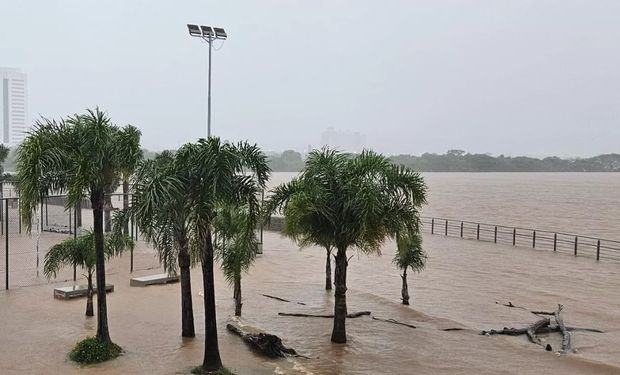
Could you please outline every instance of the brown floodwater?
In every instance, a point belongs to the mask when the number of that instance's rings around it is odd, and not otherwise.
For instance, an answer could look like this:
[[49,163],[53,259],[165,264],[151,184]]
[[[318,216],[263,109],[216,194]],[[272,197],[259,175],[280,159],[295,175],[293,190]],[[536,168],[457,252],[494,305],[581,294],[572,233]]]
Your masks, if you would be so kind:
[[[299,248],[276,232],[265,232],[264,251],[243,281],[243,322],[276,334],[309,359],[265,360],[252,353],[237,337],[226,332],[225,324],[233,312],[232,292],[219,272],[215,276],[220,347],[225,365],[241,374],[620,374],[620,264],[538,250],[438,236],[424,235],[425,247],[430,257],[425,272],[410,275],[411,307],[400,306],[400,276],[391,262],[395,245],[387,242],[380,256],[354,253],[349,265],[347,301],[350,312],[368,310],[377,318],[394,319],[415,325],[416,329],[373,320],[367,316],[347,320],[348,344],[330,344],[331,319],[280,317],[277,312],[332,313],[334,295],[324,291],[324,252],[317,248]],[[81,368],[66,359],[66,354],[78,339],[94,334],[96,320],[84,318],[85,300],[59,301],[52,298],[52,287],[71,283],[58,282],[0,292],[0,374],[146,374],[184,374],[201,362],[203,350],[203,314],[199,268],[193,269],[193,291],[198,337],[187,341],[180,337],[180,296],[178,284],[130,289],[127,256],[110,260],[107,277],[117,288],[108,298],[111,337],[127,351],[122,357],[107,363]],[[504,176],[476,174],[428,174],[427,178],[432,191],[425,213],[465,219],[530,226],[573,231],[617,238],[620,176],[600,174],[549,175],[527,174]],[[602,329],[605,333],[574,332],[572,340],[578,352],[560,357],[520,337],[480,336],[480,329],[524,326],[538,319],[525,311],[496,304],[510,300],[516,305],[539,310],[551,310],[564,303],[566,325]],[[137,276],[155,273],[157,265],[151,250],[142,243],[136,253]],[[542,337],[556,349],[559,344],[559,334]],[[604,186],[591,187],[592,195],[578,189],[589,189],[588,175]],[[260,294],[269,294],[294,301],[289,303],[266,298]],[[531,190],[536,178],[546,187],[539,192]],[[537,194],[551,202],[544,211]],[[570,212],[586,209],[593,214],[584,215]],[[595,218],[594,211],[609,216]],[[71,278],[68,270],[59,279]],[[446,327],[464,330],[445,332]]]

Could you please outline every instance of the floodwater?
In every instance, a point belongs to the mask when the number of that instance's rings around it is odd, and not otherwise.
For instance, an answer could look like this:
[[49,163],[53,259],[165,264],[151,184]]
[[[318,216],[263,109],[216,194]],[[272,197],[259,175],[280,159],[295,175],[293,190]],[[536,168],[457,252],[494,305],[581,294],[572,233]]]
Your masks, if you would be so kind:
[[[225,365],[240,374],[620,374],[620,264],[538,250],[424,234],[425,247],[430,256],[426,271],[410,275],[411,307],[400,306],[400,276],[391,262],[395,245],[387,242],[380,256],[355,254],[349,264],[347,301],[349,312],[368,310],[377,318],[392,319],[415,325],[416,329],[374,320],[367,316],[347,320],[348,344],[330,344],[331,319],[278,316],[277,312],[326,313],[333,311],[333,294],[324,291],[324,251],[317,248],[299,248],[276,232],[265,232],[264,251],[243,281],[243,322],[277,335],[309,359],[265,360],[252,353],[238,338],[226,332],[225,325],[233,311],[232,292],[219,272],[215,276],[220,347]],[[126,354],[112,362],[81,368],[66,359],[66,354],[78,339],[94,334],[95,320],[84,318],[85,300],[59,301],[52,298],[52,286],[71,284],[60,282],[0,292],[0,374],[145,374],[184,374],[201,362],[203,347],[203,314],[199,268],[193,269],[193,291],[198,337],[184,341],[180,336],[180,296],[178,284],[130,289],[127,256],[110,260],[107,277],[117,288],[108,298],[111,337],[126,350]],[[431,193],[425,214],[505,224],[539,227],[617,238],[620,195],[620,174],[427,174]],[[575,354],[559,356],[529,342],[523,337],[480,336],[479,330],[509,326],[520,327],[538,319],[524,310],[501,306],[504,301],[535,310],[553,310],[559,302],[565,306],[564,318],[567,325],[600,329],[605,333],[573,332]],[[156,273],[153,253],[142,244],[136,252],[136,263],[142,268],[131,276]],[[559,334],[542,337],[556,349],[559,344]],[[261,296],[266,293],[293,301],[289,304]],[[464,328],[460,331],[443,331],[447,328]],[[544,188],[536,189],[536,178]],[[68,271],[59,278],[70,278]]]

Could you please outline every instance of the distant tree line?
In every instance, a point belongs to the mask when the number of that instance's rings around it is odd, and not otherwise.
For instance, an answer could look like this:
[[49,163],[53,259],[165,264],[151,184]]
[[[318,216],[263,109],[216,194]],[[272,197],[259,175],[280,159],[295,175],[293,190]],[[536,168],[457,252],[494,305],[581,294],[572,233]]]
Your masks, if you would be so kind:
[[[468,153],[462,150],[450,150],[444,154],[425,153],[419,156],[404,154],[389,157],[394,162],[421,172],[620,172],[620,154],[604,154],[588,158],[563,159],[558,157],[537,158],[521,156],[513,157],[501,155],[496,157],[486,154],[478,154]],[[269,155],[269,162],[273,171],[286,172],[293,172],[300,171],[304,164],[303,157],[299,152],[288,150],[278,154],[273,153]]]

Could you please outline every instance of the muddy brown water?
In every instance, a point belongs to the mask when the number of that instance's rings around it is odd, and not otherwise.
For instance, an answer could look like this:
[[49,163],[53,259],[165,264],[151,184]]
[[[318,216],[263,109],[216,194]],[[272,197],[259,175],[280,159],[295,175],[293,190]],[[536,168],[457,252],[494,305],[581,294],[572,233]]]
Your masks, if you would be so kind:
[[[426,271],[410,276],[411,307],[400,306],[400,277],[391,262],[395,245],[387,242],[380,256],[351,253],[347,298],[349,311],[371,310],[373,316],[394,319],[416,325],[416,329],[375,321],[368,316],[347,320],[348,345],[330,344],[331,319],[280,317],[277,312],[330,313],[334,307],[332,294],[324,291],[324,251],[316,248],[300,249],[277,233],[265,232],[264,251],[243,281],[243,321],[283,337],[285,343],[311,359],[265,360],[253,354],[237,337],[227,333],[224,326],[234,308],[231,291],[218,271],[216,279],[219,338],[224,363],[238,374],[565,374],[620,374],[620,265],[545,251],[428,235],[423,238],[430,256]],[[60,282],[0,292],[0,374],[169,374],[186,373],[201,361],[203,350],[203,314],[199,268],[193,269],[193,291],[198,338],[186,341],[180,337],[180,296],[178,284],[130,289],[127,256],[109,261],[108,278],[117,288],[108,298],[111,336],[127,353],[112,362],[82,368],[66,360],[66,354],[78,339],[94,334],[95,321],[84,317],[85,300],[59,301],[52,298],[53,286],[69,284]],[[464,175],[434,174],[427,177],[432,191],[426,211],[446,216],[506,224],[549,223],[544,229],[588,229],[588,233],[614,238],[618,228],[618,201],[620,176],[600,174],[500,176],[500,183],[490,175]],[[578,353],[558,357],[520,337],[490,337],[478,335],[479,330],[529,324],[538,318],[523,310],[504,307],[495,303],[509,301],[526,308],[552,310],[558,302],[564,304],[567,325],[602,329],[605,333],[574,332],[573,341]],[[143,245],[136,252],[136,264],[157,266],[149,248]],[[526,199],[542,194],[551,204],[544,210]],[[574,209],[607,214],[605,219],[592,215],[568,214]],[[306,304],[288,303],[265,298],[263,293]],[[559,345],[558,334],[543,338],[555,348]],[[531,190],[537,177],[545,188],[539,192]],[[142,269],[133,275],[155,274],[157,269]],[[465,330],[447,332],[442,329],[459,327]],[[589,185],[587,178],[593,178],[599,185]],[[591,194],[575,191],[591,188]],[[502,200],[494,195],[504,191]],[[520,192],[511,197],[510,189]],[[494,214],[496,219],[483,219]]]

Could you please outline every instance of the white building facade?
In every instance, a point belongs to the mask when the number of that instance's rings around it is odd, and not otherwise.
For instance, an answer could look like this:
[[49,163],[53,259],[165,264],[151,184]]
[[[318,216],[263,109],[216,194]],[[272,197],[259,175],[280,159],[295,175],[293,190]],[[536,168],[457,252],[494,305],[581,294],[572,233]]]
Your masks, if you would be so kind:
[[27,91],[27,76],[18,69],[6,68],[0,68],[0,141],[6,146],[11,147],[20,143],[25,137],[26,133],[29,129],[27,104],[28,100]]

